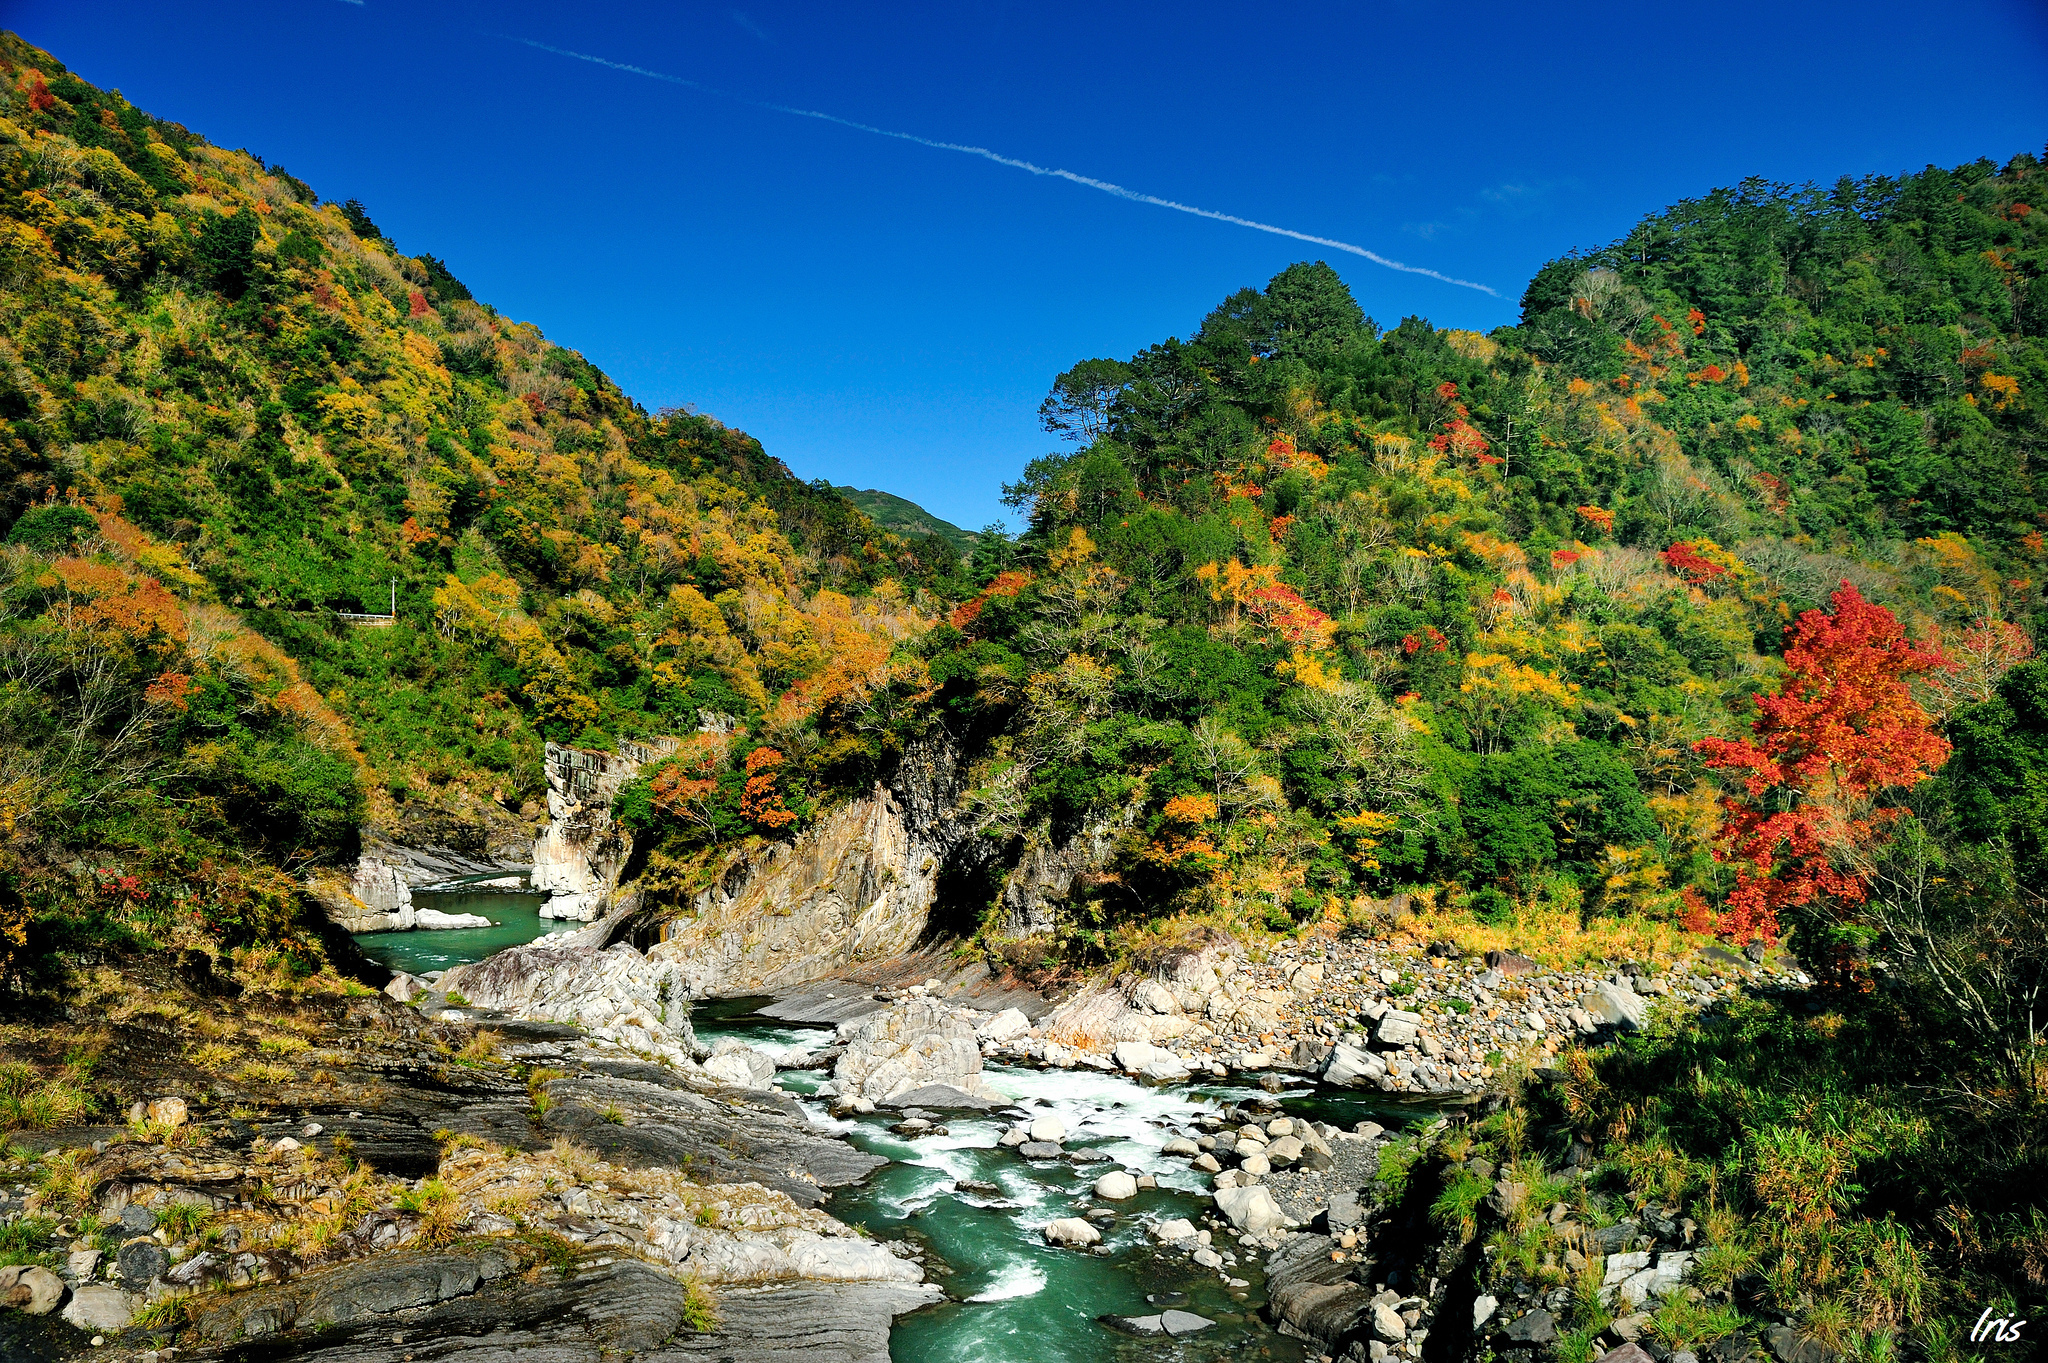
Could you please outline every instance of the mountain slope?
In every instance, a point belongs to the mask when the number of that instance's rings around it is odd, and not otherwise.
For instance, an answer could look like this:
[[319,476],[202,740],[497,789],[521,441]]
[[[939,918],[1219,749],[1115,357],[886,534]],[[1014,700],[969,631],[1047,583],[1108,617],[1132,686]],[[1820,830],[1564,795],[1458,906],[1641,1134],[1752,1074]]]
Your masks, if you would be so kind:
[[[0,525],[10,526],[14,610],[0,632],[56,669],[6,693],[26,713],[46,688],[92,688],[51,641],[88,631],[127,676],[111,709],[80,693],[61,724],[15,724],[0,741],[14,802],[7,855],[46,924],[73,920],[81,903],[174,937],[193,927],[135,906],[204,893],[176,846],[189,830],[220,854],[302,866],[346,854],[355,821],[414,826],[433,840],[474,836],[535,811],[544,738],[604,747],[621,737],[724,728],[699,754],[724,829],[786,829],[739,812],[748,754],[770,739],[789,750],[779,787],[798,813],[886,760],[889,734],[841,731],[828,715],[891,684],[886,663],[898,639],[923,628],[958,564],[879,528],[837,493],[795,479],[751,439],[701,415],[645,413],[584,359],[477,302],[434,257],[403,255],[358,206],[324,203],[295,177],[146,115],[8,34],[0,45]],[[150,735],[110,787],[69,753]],[[227,689],[207,705],[141,696],[156,674]],[[80,846],[143,896],[122,909],[76,866]],[[266,742],[295,757],[267,775],[243,770]],[[395,586],[398,616],[390,628],[354,627],[341,614],[388,611]],[[103,818],[113,793],[149,806],[126,823]],[[252,662],[222,669],[221,638],[246,639]],[[280,686],[300,699],[288,714],[273,703]]]
[[862,490],[847,486],[833,489],[869,517],[878,527],[909,538],[922,538],[936,533],[964,558],[982,538],[981,533],[967,531],[933,515],[917,504],[894,494],[873,489]]

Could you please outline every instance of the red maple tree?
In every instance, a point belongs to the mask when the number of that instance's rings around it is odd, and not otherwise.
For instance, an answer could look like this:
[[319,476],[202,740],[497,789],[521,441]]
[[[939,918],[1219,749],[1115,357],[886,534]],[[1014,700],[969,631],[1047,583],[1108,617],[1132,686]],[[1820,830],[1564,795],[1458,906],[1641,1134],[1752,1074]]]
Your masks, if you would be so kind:
[[1866,899],[1866,886],[1854,868],[1854,855],[1882,841],[1898,810],[1877,804],[1887,792],[1902,791],[1924,780],[1947,759],[1949,748],[1909,689],[1907,678],[1947,666],[1942,653],[1911,644],[1891,611],[1868,602],[1846,580],[1831,598],[1832,611],[1807,610],[1788,629],[1786,672],[1776,695],[1755,697],[1761,716],[1753,723],[1754,741],[1708,738],[1694,745],[1709,767],[1744,773],[1741,793],[1724,795],[1717,859],[1736,863],[1737,881],[1715,926],[1738,942],[1777,937],[1781,910],[1813,905],[1851,911]]

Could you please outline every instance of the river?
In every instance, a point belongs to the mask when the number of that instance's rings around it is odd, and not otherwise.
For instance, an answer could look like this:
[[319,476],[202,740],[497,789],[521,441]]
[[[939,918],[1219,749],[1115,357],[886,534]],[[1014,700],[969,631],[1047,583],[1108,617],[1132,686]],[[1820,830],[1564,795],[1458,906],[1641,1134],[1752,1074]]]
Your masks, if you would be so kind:
[[[1277,1334],[1256,1314],[1265,1297],[1260,1265],[1219,1234],[1215,1248],[1241,1254],[1231,1273],[1249,1284],[1235,1292],[1180,1251],[1155,1247],[1145,1227],[1178,1216],[1199,1224],[1209,1204],[1206,1176],[1160,1151],[1165,1139],[1193,1132],[1193,1118],[1267,1093],[1230,1084],[1156,1087],[1089,1070],[1035,1070],[992,1065],[984,1074],[991,1089],[1032,1113],[1057,1115],[1068,1127],[1067,1149],[1093,1148],[1109,1159],[1087,1164],[1027,1161],[996,1143],[1016,1115],[941,1113],[948,1135],[905,1138],[891,1133],[895,1114],[837,1120],[819,1103],[806,1102],[815,1123],[890,1161],[861,1186],[837,1191],[827,1205],[832,1214],[878,1238],[919,1240],[949,1301],[900,1319],[891,1337],[894,1363],[1089,1363],[1093,1360],[1210,1360],[1230,1356],[1298,1363],[1310,1356],[1299,1341]],[[1101,1255],[1046,1245],[1040,1227],[1056,1217],[1078,1215],[1096,1177],[1119,1167],[1156,1176],[1160,1187],[1118,1204]],[[762,999],[700,1003],[692,1016],[700,1039],[734,1037],[769,1054],[813,1051],[831,1042],[832,1032],[770,1023],[749,1013]],[[1369,1117],[1391,1128],[1415,1121],[1417,1109],[1320,1096],[1306,1088],[1277,1096],[1288,1114],[1348,1124]],[[1156,1314],[1166,1305],[1215,1319],[1216,1328],[1179,1341],[1123,1335],[1097,1323],[1097,1316]],[[778,1085],[801,1096],[823,1081],[814,1071],[780,1070]]]
[[478,914],[492,919],[492,927],[359,934],[354,939],[368,957],[389,968],[419,975],[477,961],[510,947],[521,945],[542,936],[588,926],[579,922],[541,918],[537,911],[547,896],[524,892],[475,892],[453,890],[415,892],[414,905],[451,914]]

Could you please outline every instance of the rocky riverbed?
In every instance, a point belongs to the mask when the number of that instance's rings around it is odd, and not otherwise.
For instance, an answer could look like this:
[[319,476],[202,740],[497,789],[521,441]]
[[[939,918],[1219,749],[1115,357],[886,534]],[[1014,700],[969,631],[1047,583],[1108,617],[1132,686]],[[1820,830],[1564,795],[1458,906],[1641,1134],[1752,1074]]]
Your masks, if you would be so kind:
[[[60,1357],[98,1341],[111,1357],[254,1357],[345,1359],[464,1354],[877,1360],[898,1357],[1018,1359],[1019,1340],[1059,1339],[1062,1357],[1115,1357],[1162,1337],[1189,1357],[1253,1349],[1274,1357],[1417,1358],[1468,1272],[1413,1203],[1389,1199],[1379,1174],[1391,1142],[1411,1164],[1451,1112],[1568,1041],[1641,1026],[1650,1006],[1702,1006],[1735,987],[1803,978],[1731,953],[1678,970],[1549,971],[1514,956],[1465,961],[1414,943],[1326,940],[1287,942],[1255,957],[1225,942],[1165,955],[1149,970],[1082,990],[1055,1007],[969,966],[909,981],[904,964],[781,1006],[835,1013],[838,1026],[763,1045],[729,1029],[699,1037],[674,962],[630,948],[537,944],[449,974],[407,1003],[350,985],[226,980],[189,962],[93,975],[57,1023],[11,1027],[6,1042],[88,1056],[102,1089],[130,1096],[129,1121],[18,1136],[0,1217],[16,1259],[0,1341],[15,1357]],[[1639,1219],[1607,1250],[1616,1293],[1642,1297],[1682,1281],[1688,1248]],[[1488,1328],[1541,1330],[1542,1288],[1528,1284]]]

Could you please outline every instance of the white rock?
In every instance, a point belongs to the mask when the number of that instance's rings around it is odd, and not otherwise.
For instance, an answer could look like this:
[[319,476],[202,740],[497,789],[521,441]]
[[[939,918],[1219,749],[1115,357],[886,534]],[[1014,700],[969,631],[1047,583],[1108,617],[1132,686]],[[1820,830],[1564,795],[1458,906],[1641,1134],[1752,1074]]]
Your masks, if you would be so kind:
[[1334,1047],[1323,1068],[1322,1077],[1325,1083],[1341,1086],[1354,1086],[1362,1084],[1376,1084],[1387,1072],[1385,1063],[1378,1055],[1347,1044],[1341,1043]]
[[1070,1049],[1062,1043],[1048,1040],[1043,1045],[1042,1056],[1046,1064],[1060,1068],[1069,1068],[1073,1062],[1073,1055]]
[[472,914],[451,914],[431,909],[416,909],[414,927],[418,930],[444,930],[486,928],[493,926],[492,922],[487,916]]
[[1023,1035],[1030,1030],[1030,1020],[1021,1010],[1010,1008],[994,1015],[976,1029],[976,1036],[984,1041],[1006,1042]]
[[1195,1141],[1184,1137],[1170,1139],[1162,1145],[1162,1154],[1192,1157],[1200,1153],[1200,1148]]
[[1241,1172],[1255,1177],[1265,1175],[1271,1172],[1271,1166],[1267,1156],[1255,1150],[1250,1154],[1246,1155],[1240,1162],[1239,1168]]
[[906,1000],[841,1026],[846,1048],[835,1063],[834,1079],[843,1089],[882,1103],[900,1093],[933,1084],[946,1084],[974,1094],[983,1093],[982,1057],[969,1014],[940,1000],[920,997]]
[[1141,1071],[1159,1052],[1149,1042],[1135,1041],[1122,1041],[1113,1048],[1114,1061],[1118,1067],[1130,1072]]
[[1481,1295],[1473,1301],[1473,1328],[1476,1332],[1491,1319],[1500,1305],[1496,1297],[1489,1295]]
[[1061,1218],[1044,1226],[1043,1235],[1046,1241],[1051,1244],[1075,1247],[1092,1245],[1101,1242],[1100,1232],[1086,1220],[1079,1218]]
[[1064,1123],[1058,1116],[1046,1115],[1035,1118],[1029,1125],[1028,1134],[1030,1140],[1055,1143],[1064,1142],[1068,1133]]
[[401,971],[396,971],[383,990],[386,995],[401,1003],[410,1003],[419,994],[427,991],[430,987],[423,978]]
[[1580,1007],[1598,1024],[1615,1026],[1628,1030],[1640,1030],[1647,1021],[1647,1003],[1626,984],[1611,981],[1598,984],[1579,1000]]
[[69,1303],[63,1308],[62,1319],[79,1330],[118,1331],[128,1328],[141,1301],[140,1296],[106,1286],[88,1285],[74,1289]]
[[185,1099],[177,1097],[167,1097],[150,1102],[145,1109],[148,1121],[161,1125],[174,1127],[186,1124],[189,1120],[189,1107]]
[[1218,1209],[1238,1232],[1261,1235],[1286,1226],[1286,1219],[1270,1191],[1263,1186],[1256,1185],[1249,1187],[1219,1189],[1214,1196]]
[[1154,1055],[1136,1072],[1139,1077],[1154,1082],[1180,1082],[1190,1077],[1190,1071],[1187,1065],[1170,1052],[1156,1049]]
[[1155,1238],[1163,1242],[1170,1243],[1185,1240],[1193,1240],[1197,1235],[1197,1230],[1186,1218],[1174,1218],[1159,1223],[1151,1229]]
[[273,1144],[272,1149],[277,1152],[287,1153],[301,1149],[302,1147],[300,1142],[290,1137],[282,1137]]
[[1399,1343],[1407,1336],[1406,1324],[1392,1306],[1384,1302],[1376,1302],[1371,1306],[1370,1321],[1373,1334],[1379,1339],[1389,1344]]
[[1095,1195],[1106,1200],[1117,1201],[1126,1200],[1136,1195],[1138,1190],[1136,1178],[1130,1173],[1120,1170],[1103,1175],[1092,1185]]
[[671,960],[646,957],[626,942],[601,950],[587,946],[552,947],[543,940],[502,951],[478,963],[451,968],[436,983],[442,993],[461,993],[474,1007],[494,1009],[519,1017],[575,1025],[590,1035],[653,1054],[675,1067],[693,1069],[694,1034],[690,1025],[690,998],[682,969]]

